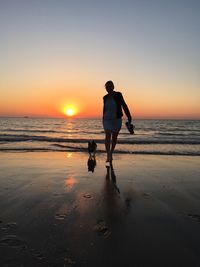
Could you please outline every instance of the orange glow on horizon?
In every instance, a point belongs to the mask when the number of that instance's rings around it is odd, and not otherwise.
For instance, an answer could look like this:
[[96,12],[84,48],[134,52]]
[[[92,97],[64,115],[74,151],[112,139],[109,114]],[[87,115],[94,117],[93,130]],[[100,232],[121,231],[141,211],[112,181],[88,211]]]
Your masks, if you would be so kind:
[[[48,93],[46,88],[39,90],[38,88],[31,95],[25,91],[23,94],[18,94],[14,93],[12,99],[9,95],[9,91],[4,92],[4,98],[0,98],[0,116],[11,116],[49,117],[74,118],[102,118],[103,105],[102,96],[106,93],[101,88],[96,92],[92,94],[90,90],[82,86],[72,87],[73,90],[65,92],[62,87],[55,90],[55,86],[50,88]],[[188,102],[183,98],[178,99],[174,97],[168,98],[160,96],[156,97],[154,96],[146,98],[142,95],[136,95],[134,99],[130,92],[126,91],[122,92],[132,115],[133,119],[156,119],[154,118],[173,119],[183,118],[190,119],[200,119],[200,114],[198,97],[196,97],[194,102],[192,95]],[[126,119],[125,113],[124,115],[123,119]]]

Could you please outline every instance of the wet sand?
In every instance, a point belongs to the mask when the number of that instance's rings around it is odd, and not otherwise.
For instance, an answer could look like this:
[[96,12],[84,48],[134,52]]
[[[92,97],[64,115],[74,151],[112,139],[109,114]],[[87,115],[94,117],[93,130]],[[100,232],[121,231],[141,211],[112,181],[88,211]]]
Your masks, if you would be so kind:
[[93,172],[88,172],[88,155],[83,153],[30,152],[28,153],[0,153],[0,266],[25,266],[29,267],[52,266],[95,266],[99,267],[124,266],[200,266],[200,180],[199,157],[126,155],[115,155],[112,168],[106,167],[103,154],[96,156],[96,166]]

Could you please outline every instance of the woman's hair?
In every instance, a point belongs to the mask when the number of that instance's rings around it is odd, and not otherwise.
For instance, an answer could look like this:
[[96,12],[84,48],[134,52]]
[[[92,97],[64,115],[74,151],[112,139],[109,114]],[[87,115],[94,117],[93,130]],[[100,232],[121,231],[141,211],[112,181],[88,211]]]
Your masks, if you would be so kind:
[[110,80],[106,82],[105,85],[107,87],[112,87],[114,90],[114,83]]

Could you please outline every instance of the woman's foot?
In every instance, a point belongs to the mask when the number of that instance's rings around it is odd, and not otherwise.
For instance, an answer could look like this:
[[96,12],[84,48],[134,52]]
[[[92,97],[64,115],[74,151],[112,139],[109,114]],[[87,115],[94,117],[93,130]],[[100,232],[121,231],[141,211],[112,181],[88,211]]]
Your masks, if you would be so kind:
[[107,157],[106,162],[111,162],[113,159],[111,152],[108,156],[107,154]]
[[110,162],[110,156],[108,154],[107,157],[106,162]]

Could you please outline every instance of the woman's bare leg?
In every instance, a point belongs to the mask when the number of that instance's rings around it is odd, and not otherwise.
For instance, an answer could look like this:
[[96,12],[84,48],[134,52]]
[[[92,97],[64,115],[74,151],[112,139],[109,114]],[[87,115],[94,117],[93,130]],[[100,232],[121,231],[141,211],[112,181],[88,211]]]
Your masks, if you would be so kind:
[[115,147],[117,143],[118,132],[113,132],[112,135],[112,143],[110,151],[110,160],[112,160],[112,155],[114,151]]
[[107,163],[110,159],[110,151],[111,137],[111,132],[106,130],[105,133],[105,145],[107,156],[107,161],[106,159]]

